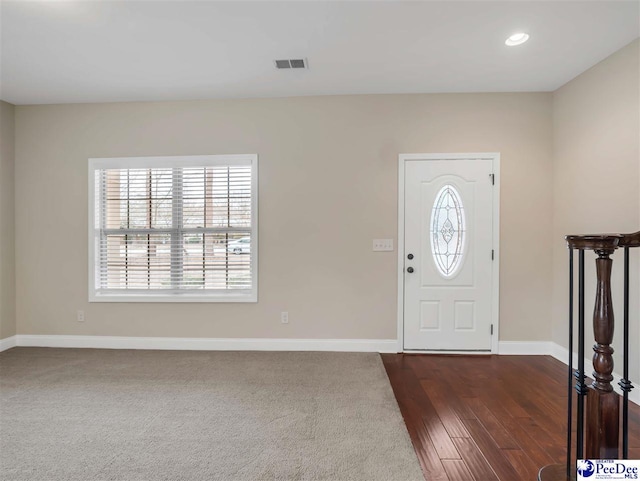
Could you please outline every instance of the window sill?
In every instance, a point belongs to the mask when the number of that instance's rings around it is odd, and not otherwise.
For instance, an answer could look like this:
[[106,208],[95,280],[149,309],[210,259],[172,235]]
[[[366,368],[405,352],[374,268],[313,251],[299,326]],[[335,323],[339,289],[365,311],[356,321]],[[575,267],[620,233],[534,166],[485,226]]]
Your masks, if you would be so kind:
[[95,303],[109,302],[120,303],[204,303],[257,303],[257,292],[250,291],[242,294],[205,294],[183,293],[134,294],[132,293],[94,293],[89,295],[89,303]]

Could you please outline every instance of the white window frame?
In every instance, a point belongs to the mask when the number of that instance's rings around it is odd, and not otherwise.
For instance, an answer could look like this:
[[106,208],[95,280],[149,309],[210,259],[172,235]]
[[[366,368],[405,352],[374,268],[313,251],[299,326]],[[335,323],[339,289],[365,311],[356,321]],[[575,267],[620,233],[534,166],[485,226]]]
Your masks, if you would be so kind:
[[[101,158],[89,158],[88,181],[89,216],[88,233],[88,246],[89,302],[225,302],[230,303],[257,302],[258,295],[258,157],[255,153],[226,155],[174,156],[151,157]],[[97,279],[99,267],[96,260],[100,235],[100,228],[96,224],[96,201],[95,172],[102,169],[135,168],[178,168],[219,166],[222,165],[251,165],[251,258],[250,262],[252,285],[250,289],[207,290],[191,291],[165,290],[148,291],[136,290],[126,294],[119,290],[115,293],[103,292],[99,289]]]

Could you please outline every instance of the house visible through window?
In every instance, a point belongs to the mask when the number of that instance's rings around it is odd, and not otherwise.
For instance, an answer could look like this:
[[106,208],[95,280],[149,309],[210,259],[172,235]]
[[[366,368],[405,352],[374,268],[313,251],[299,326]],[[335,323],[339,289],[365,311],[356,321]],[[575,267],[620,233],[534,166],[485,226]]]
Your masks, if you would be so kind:
[[249,302],[257,300],[257,155],[231,155],[143,158],[90,159],[90,240],[90,301],[196,301]]

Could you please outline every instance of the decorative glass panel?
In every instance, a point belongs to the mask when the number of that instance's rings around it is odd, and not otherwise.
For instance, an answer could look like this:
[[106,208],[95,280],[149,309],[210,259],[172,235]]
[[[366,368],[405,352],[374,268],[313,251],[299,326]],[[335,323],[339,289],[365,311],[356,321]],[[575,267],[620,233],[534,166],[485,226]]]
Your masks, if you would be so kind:
[[464,252],[466,234],[464,209],[460,194],[452,184],[446,184],[436,195],[432,210],[430,230],[431,240],[431,248],[436,267],[441,275],[446,278],[452,277],[460,267]]

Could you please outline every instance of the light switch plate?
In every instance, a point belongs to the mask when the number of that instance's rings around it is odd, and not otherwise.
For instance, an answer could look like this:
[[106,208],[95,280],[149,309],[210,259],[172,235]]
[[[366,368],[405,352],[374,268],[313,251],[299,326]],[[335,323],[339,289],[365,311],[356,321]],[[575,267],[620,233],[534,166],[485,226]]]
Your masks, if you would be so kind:
[[392,251],[394,250],[393,243],[393,239],[374,239],[373,242],[373,251]]

